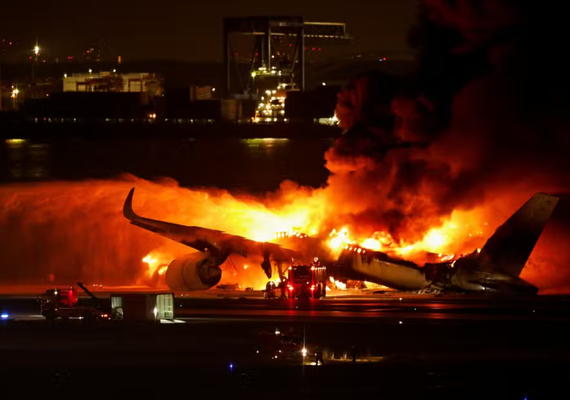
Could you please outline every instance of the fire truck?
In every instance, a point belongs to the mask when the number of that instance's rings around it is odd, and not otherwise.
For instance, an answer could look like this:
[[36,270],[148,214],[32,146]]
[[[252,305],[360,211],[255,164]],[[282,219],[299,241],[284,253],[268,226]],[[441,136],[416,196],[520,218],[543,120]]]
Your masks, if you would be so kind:
[[90,296],[92,301],[92,305],[79,305],[78,300],[77,291],[74,287],[61,289],[59,288],[47,290],[42,296],[40,300],[41,306],[41,314],[45,317],[47,321],[52,321],[58,318],[65,320],[72,319],[81,319],[86,322],[90,322],[100,320],[110,320],[110,314],[102,309],[98,303],[98,298],[92,294],[81,282],[77,285]]
[[288,299],[307,299],[311,298],[318,299],[326,296],[326,267],[324,266],[315,258],[314,262],[309,265],[301,265],[288,267]]

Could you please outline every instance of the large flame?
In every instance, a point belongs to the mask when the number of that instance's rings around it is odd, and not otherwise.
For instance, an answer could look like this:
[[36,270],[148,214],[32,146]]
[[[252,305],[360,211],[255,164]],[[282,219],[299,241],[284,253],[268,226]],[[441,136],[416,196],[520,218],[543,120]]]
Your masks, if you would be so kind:
[[425,253],[437,254],[439,261],[447,261],[455,258],[455,253],[469,252],[474,250],[477,246],[481,246],[487,236],[491,232],[487,229],[488,223],[479,221],[480,213],[477,209],[468,213],[464,212],[454,212],[449,219],[445,221],[439,226],[431,229],[420,239],[416,241],[408,241],[404,239],[397,241],[386,231],[375,232],[369,237],[360,237],[352,236],[348,227],[344,227],[338,231],[334,228],[330,235],[328,245],[333,255],[338,255],[343,248],[358,251],[364,249],[383,252],[407,258],[421,260],[425,259]]
[[148,268],[145,272],[145,277],[150,278],[154,278],[155,274],[160,276],[164,275],[169,265],[173,258],[166,253],[163,253],[157,250],[152,251],[143,258],[142,262],[146,264]]
[[346,283],[344,283],[340,281],[334,280],[336,279],[332,276],[330,276],[329,279],[334,288],[342,290],[346,290]]
[[[136,211],[147,217],[188,225],[202,226],[260,240],[268,238],[272,241],[284,236],[305,237],[304,232],[322,241],[329,249],[332,258],[347,247],[380,251],[419,261],[427,252],[437,254],[440,260],[450,259],[482,246],[495,227],[521,204],[499,198],[495,202],[464,211],[454,211],[448,218],[440,220],[416,241],[402,236],[397,239],[384,230],[363,231],[357,224],[347,223],[346,214],[329,212],[338,207],[340,211],[345,207],[330,197],[327,189],[310,190],[287,183],[282,186],[281,191],[267,198],[239,197],[220,190],[192,190],[179,187],[171,182],[152,183],[130,177],[124,180],[81,183],[54,183],[38,185],[19,185],[17,189],[0,186],[0,225],[4,232],[12,232],[1,244],[5,259],[28,268],[5,268],[0,271],[5,280],[44,281],[52,273],[57,281],[73,282],[79,279],[95,283],[134,284],[164,273],[170,261],[194,251],[185,246],[128,224],[119,210],[131,186],[138,187],[133,206]],[[241,287],[263,288],[268,281],[260,267],[261,257],[232,255],[223,266],[223,283],[239,283]]]

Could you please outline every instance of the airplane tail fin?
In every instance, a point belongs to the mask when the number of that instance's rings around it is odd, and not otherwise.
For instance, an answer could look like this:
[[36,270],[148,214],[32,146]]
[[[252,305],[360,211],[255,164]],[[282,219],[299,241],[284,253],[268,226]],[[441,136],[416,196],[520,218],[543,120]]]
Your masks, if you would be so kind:
[[487,241],[480,254],[481,259],[484,267],[513,276],[519,276],[543,230],[550,218],[560,198],[542,193],[537,193],[528,201],[504,223],[503,223]]

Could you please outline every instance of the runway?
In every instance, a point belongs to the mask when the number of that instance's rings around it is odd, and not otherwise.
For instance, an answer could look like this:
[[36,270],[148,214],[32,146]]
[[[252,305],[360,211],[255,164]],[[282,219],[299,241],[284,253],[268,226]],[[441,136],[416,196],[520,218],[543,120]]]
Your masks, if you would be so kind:
[[225,317],[257,319],[306,320],[316,319],[334,322],[349,321],[366,319],[379,320],[416,321],[429,320],[433,322],[444,320],[455,322],[472,320],[487,321],[497,320],[522,321],[555,321],[566,322],[570,321],[570,298],[562,297],[543,296],[527,298],[513,298],[450,296],[446,297],[420,296],[401,294],[392,295],[346,296],[301,302],[297,300],[265,300],[241,298],[232,300],[228,299],[221,300],[189,299],[179,298],[177,311],[178,318],[193,317],[201,317],[220,318]]
[[[15,394],[41,395],[43,387],[83,391],[90,381],[86,376],[121,376],[82,395],[91,398],[109,397],[109,393],[126,396],[160,396],[166,387],[210,393],[209,398],[233,396],[252,398],[289,398],[293,396],[317,398],[347,398],[365,388],[367,394],[422,398],[497,398],[542,398],[565,382],[570,373],[570,298],[549,296],[514,298],[447,296],[440,297],[399,294],[347,294],[317,301],[263,300],[256,294],[248,298],[241,293],[217,293],[206,297],[177,296],[175,301],[177,324],[130,323],[104,323],[88,325],[78,321],[48,324],[39,317],[35,300],[27,296],[0,297],[0,307],[12,310],[10,320],[0,322],[0,371],[7,380],[20,383]],[[325,366],[314,366],[316,350],[323,354]],[[285,382],[287,393],[275,389]],[[307,349],[307,357],[300,351]]]
[[[377,320],[393,320],[410,322],[428,320],[434,322],[445,320],[449,323],[468,321],[519,321],[523,322],[544,321],[570,322],[570,296],[542,296],[520,297],[449,295],[444,296],[422,295],[395,292],[378,294],[358,291],[338,291],[321,300],[264,300],[260,292],[212,290],[205,292],[176,294],[175,307],[176,319],[203,319],[264,320],[309,321],[313,319],[321,321],[340,322],[366,319]],[[11,293],[7,295],[0,294],[0,311],[9,311],[11,320],[20,321],[41,319],[38,313],[37,295]],[[109,291],[96,292],[103,303],[109,302]],[[79,300],[86,301],[86,297],[82,296]]]
[[[427,320],[436,323],[444,320],[448,323],[462,323],[468,321],[497,321],[528,322],[548,321],[565,323],[570,321],[570,296],[547,296],[513,297],[454,295],[442,296],[434,296],[399,293],[378,294],[357,292],[337,292],[324,299],[318,300],[264,300],[259,292],[250,293],[235,291],[212,290],[207,292],[177,294],[175,300],[175,314],[177,319],[186,320],[200,319],[213,321],[217,319],[248,321],[302,321],[337,322],[361,320],[374,320],[408,322]],[[12,321],[30,321],[41,320],[37,296],[12,294],[0,296],[0,309],[9,313]],[[102,291],[97,294],[103,304],[109,301],[109,292]],[[86,297],[80,297],[80,301],[88,302]]]

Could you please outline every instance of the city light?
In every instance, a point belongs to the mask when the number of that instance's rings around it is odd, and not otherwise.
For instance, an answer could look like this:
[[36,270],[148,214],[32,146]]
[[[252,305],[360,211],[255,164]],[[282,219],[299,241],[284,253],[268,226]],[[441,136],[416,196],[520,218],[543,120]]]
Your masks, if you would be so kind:
[[10,145],[18,145],[22,144],[26,142],[26,139],[16,138],[12,138],[14,139],[6,139],[6,141],[5,142]]
[[68,77],[68,75],[66,74],[64,74],[64,79]]
[[17,98],[19,93],[19,89],[15,88],[12,89],[11,98],[15,99]]
[[91,74],[92,73],[92,69],[90,69],[87,71]]
[[36,45],[33,50],[34,54],[37,56],[39,55],[40,51],[40,49],[38,45]]

